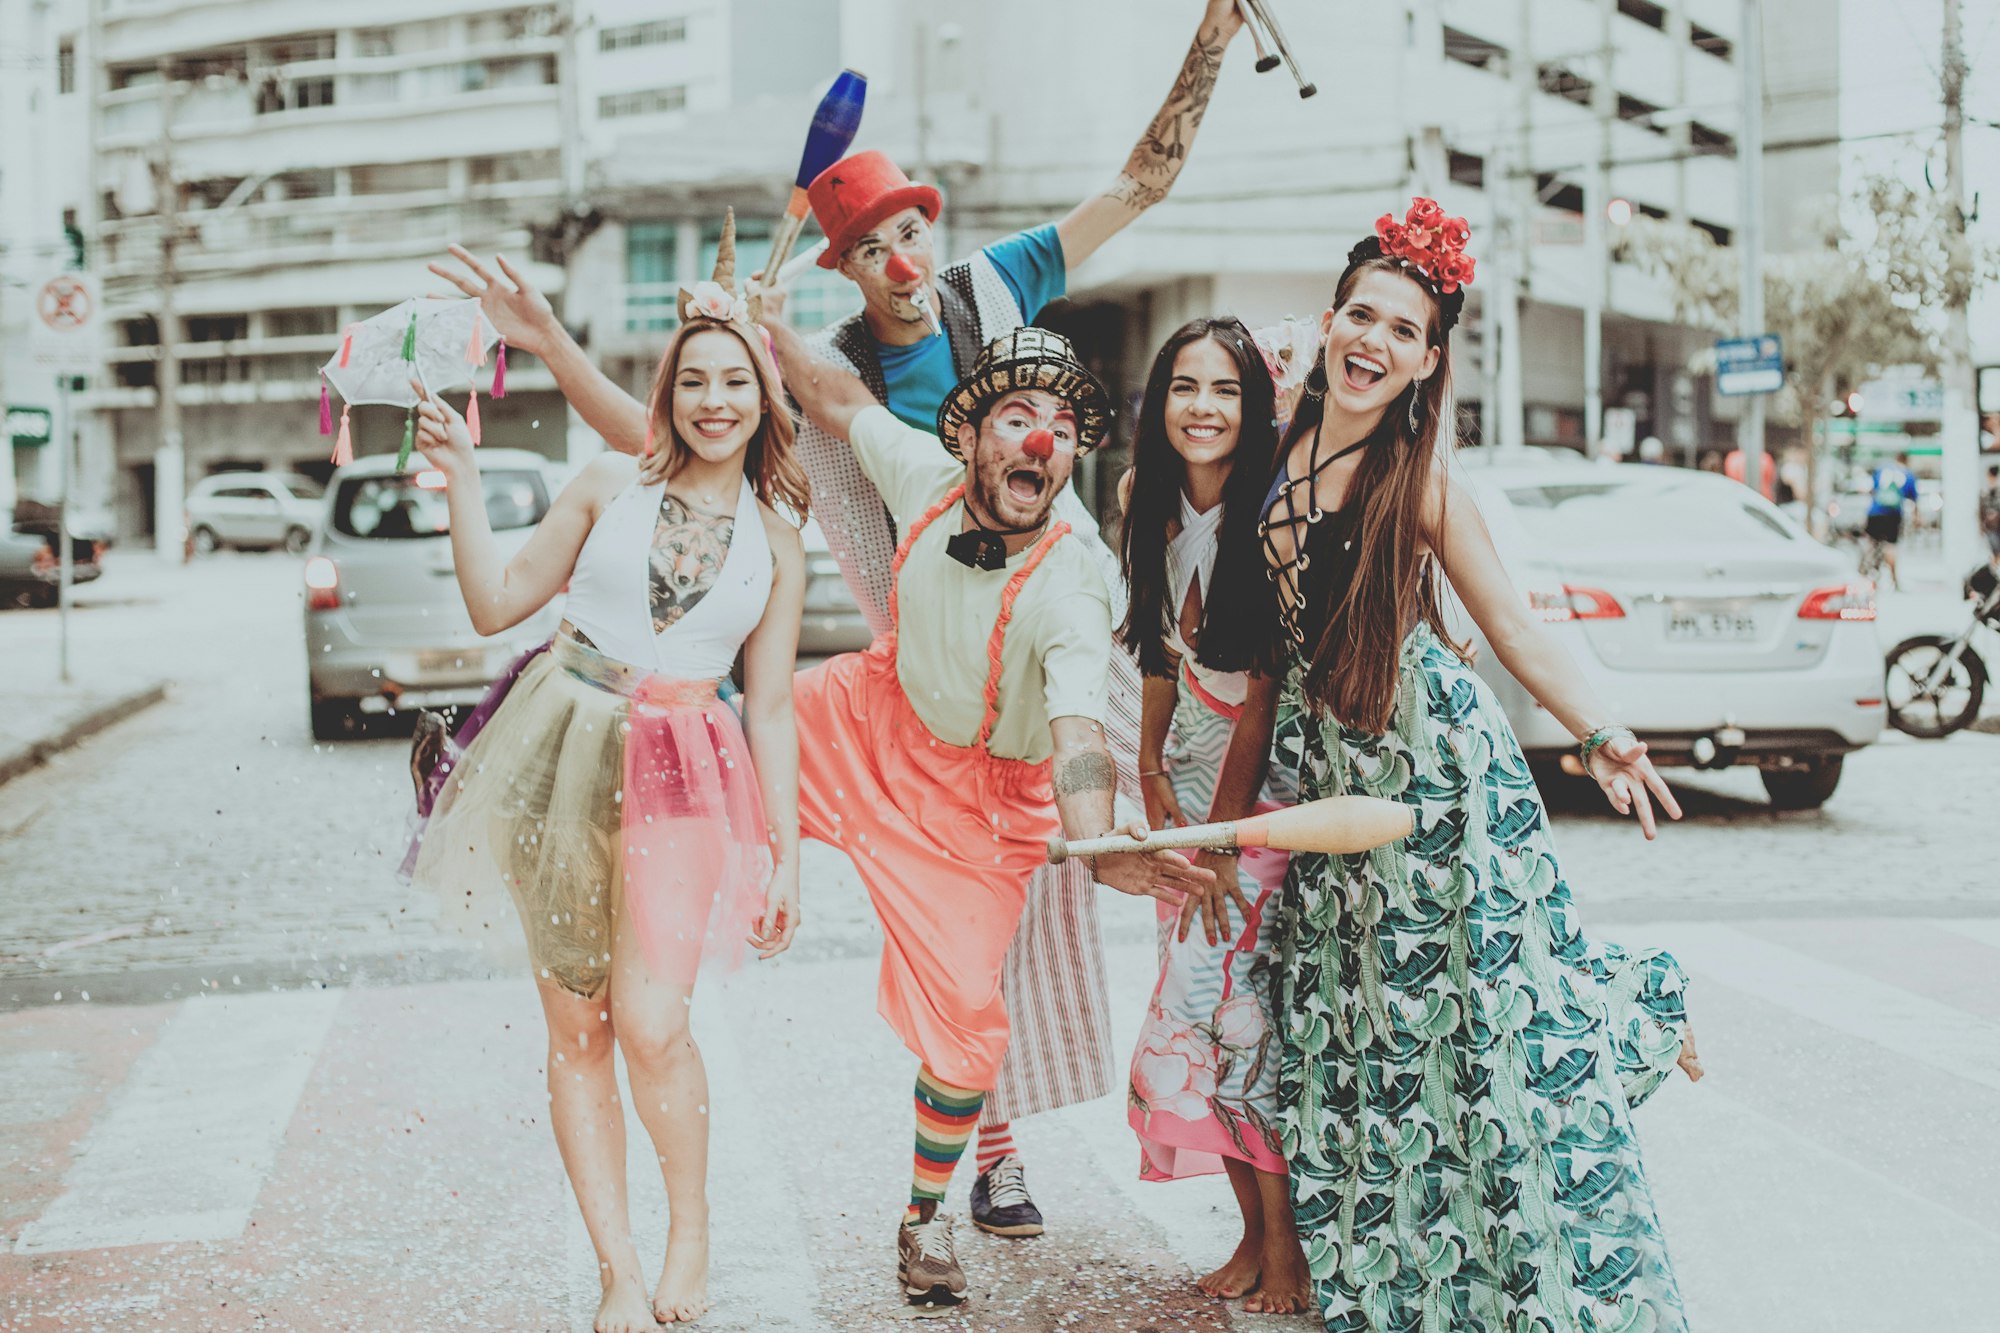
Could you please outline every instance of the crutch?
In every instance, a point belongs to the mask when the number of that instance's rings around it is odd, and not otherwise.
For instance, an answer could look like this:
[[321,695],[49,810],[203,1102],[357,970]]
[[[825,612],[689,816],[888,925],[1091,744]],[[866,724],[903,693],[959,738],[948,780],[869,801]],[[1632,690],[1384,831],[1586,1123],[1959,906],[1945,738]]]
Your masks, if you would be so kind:
[[[1239,7],[1243,10],[1258,56],[1255,68],[1260,73],[1270,72],[1282,63],[1288,67],[1296,82],[1300,98],[1310,98],[1317,93],[1316,85],[1308,82],[1299,68],[1283,32],[1271,9],[1270,0],[1238,0]],[[1278,52],[1274,55],[1266,49],[1264,38],[1259,31],[1260,25]]]

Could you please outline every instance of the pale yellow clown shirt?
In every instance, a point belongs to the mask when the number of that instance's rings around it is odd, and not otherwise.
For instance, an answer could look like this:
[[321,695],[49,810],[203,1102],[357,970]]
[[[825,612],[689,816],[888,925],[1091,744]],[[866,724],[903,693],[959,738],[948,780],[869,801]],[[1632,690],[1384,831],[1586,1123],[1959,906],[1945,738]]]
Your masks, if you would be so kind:
[[[1052,547],[1022,588],[1004,637],[997,719],[987,748],[994,756],[1040,763],[1052,754],[1050,718],[1070,716],[1103,723],[1112,641],[1110,599],[1098,564],[1080,539],[1067,534]],[[1034,547],[1015,553],[1001,570],[974,570],[947,554],[947,542],[965,526],[962,499],[924,530],[905,560],[897,584],[897,676],[914,711],[938,740],[961,747],[975,744],[985,713],[984,686],[989,673],[988,647],[1006,586]],[[850,446],[905,536],[926,512],[966,478],[966,465],[950,456],[934,434],[910,426],[879,405],[858,413],[849,431]]]

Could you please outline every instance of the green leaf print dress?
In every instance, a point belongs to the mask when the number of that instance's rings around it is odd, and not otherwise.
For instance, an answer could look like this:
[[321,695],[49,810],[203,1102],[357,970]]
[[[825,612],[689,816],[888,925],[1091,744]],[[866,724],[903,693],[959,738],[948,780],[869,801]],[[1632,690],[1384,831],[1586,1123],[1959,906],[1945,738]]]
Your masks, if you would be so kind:
[[[1377,736],[1319,717],[1298,738],[1302,800],[1351,792],[1404,801],[1416,812],[1412,836],[1366,855],[1292,857],[1279,934],[1284,980],[1279,1112],[1299,1227],[1325,1328],[1342,1333],[1671,1333],[1687,1326],[1629,1113],[1674,1069],[1686,1023],[1683,974],[1670,955],[1592,942],[1582,934],[1540,798],[1511,728],[1489,687],[1422,623],[1403,641],[1393,726]],[[1286,697],[1299,702],[1300,663]]]

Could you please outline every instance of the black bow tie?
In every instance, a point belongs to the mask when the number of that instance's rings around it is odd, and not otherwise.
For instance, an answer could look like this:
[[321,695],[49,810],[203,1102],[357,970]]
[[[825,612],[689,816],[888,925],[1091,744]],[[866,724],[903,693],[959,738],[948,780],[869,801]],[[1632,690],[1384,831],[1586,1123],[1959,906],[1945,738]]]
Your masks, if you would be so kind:
[[970,568],[981,570],[998,570],[1004,568],[1007,557],[1005,538],[1001,533],[975,528],[955,534],[948,540],[947,551],[950,556]]

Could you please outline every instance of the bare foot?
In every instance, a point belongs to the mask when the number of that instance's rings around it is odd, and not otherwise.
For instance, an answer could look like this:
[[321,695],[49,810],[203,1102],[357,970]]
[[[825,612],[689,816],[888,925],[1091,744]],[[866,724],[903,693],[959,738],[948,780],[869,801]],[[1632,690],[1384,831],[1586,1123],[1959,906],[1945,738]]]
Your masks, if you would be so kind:
[[1250,1313],[1285,1314],[1299,1313],[1311,1309],[1310,1280],[1301,1245],[1294,1230],[1282,1236],[1271,1235],[1263,1247],[1260,1260],[1261,1276],[1255,1288],[1248,1295],[1243,1308]]
[[593,1325],[594,1333],[652,1333],[658,1327],[652,1310],[648,1305],[642,1283],[635,1278],[614,1280],[606,1287]]
[[1686,1030],[1677,1063],[1692,1081],[1699,1081],[1705,1073],[1697,1053],[1694,1034],[1691,1025]]
[[1233,1299],[1255,1289],[1258,1283],[1261,1247],[1261,1239],[1247,1231],[1228,1261],[1218,1269],[1196,1280],[1197,1286],[1209,1295],[1226,1299]]
[[692,1322],[710,1309],[706,1283],[708,1264],[708,1238],[705,1231],[689,1236],[676,1235],[671,1228],[663,1273],[653,1299],[652,1312],[661,1323]]

